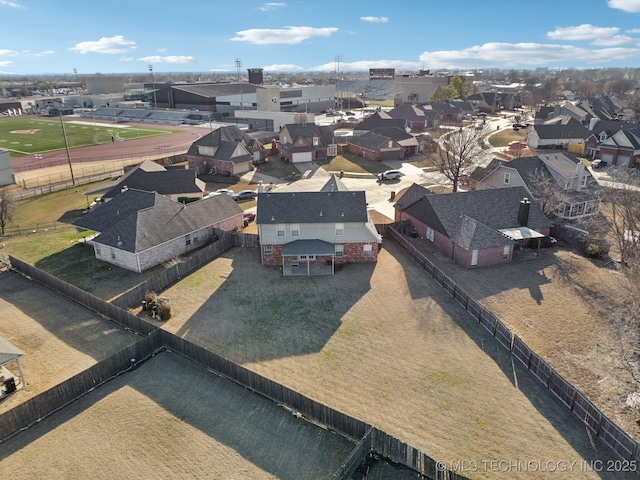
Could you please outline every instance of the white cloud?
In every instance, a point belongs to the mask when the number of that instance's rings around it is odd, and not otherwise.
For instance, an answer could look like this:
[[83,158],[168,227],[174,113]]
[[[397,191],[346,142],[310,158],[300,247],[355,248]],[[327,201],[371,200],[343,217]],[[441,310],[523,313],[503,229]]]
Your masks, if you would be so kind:
[[619,34],[620,29],[616,27],[598,27],[588,24],[578,25],[580,26],[557,27],[556,30],[547,33],[547,37],[554,40],[579,40],[591,40],[600,39],[605,37],[609,37]]
[[12,65],[14,63],[11,61],[0,61],[0,67],[3,67]]
[[156,52],[162,53],[166,52],[167,49],[165,48],[160,48],[156,50],[158,51]]
[[327,37],[336,32],[338,28],[329,27],[325,28],[287,26],[281,29],[252,29],[236,32],[237,36],[230,40],[245,42],[258,45],[277,44],[298,44],[313,37]]
[[125,53],[136,48],[136,43],[133,41],[125,40],[122,35],[118,35],[111,37],[103,37],[96,41],[92,41],[80,42],[68,50],[80,52],[82,54],[91,53],[116,54]]
[[360,21],[361,20],[372,23],[387,23],[390,19],[387,17],[363,16],[365,17],[360,17]]
[[610,8],[619,9],[631,13],[640,13],[640,0],[608,0],[608,5]]
[[612,61],[627,59],[640,56],[640,48],[616,48],[588,49],[565,45],[526,43],[511,44],[507,43],[488,43],[461,50],[448,51],[425,52],[420,55],[420,59],[429,69],[448,68],[505,67],[546,65],[557,63],[564,65],[580,63],[589,64],[604,64]]
[[[422,68],[423,66],[421,62],[412,62],[400,60],[366,60],[347,63],[345,62],[340,64],[340,71],[366,71],[372,68],[394,68],[398,70],[416,70]],[[335,70],[335,62],[332,62],[310,68],[311,71],[331,71]]]
[[625,31],[625,33],[632,34],[638,34],[640,33],[640,29],[639,28],[635,28],[633,29],[629,29]]
[[176,64],[186,64],[195,63],[195,58],[191,56],[148,56],[139,58],[136,60],[148,63],[155,63],[159,64],[163,63]]
[[275,64],[262,67],[265,71],[272,72],[294,72],[305,71],[305,68],[294,64]]
[[287,3],[277,2],[269,2],[258,8],[262,11],[267,11],[279,8],[285,7]]
[[638,41],[626,35],[615,35],[610,37],[597,39],[590,43],[594,45],[599,46],[616,46],[630,43]]
[[14,56],[18,54],[16,51],[7,49],[0,49],[0,56]]
[[18,3],[7,0],[0,0],[0,6],[5,6],[13,8],[26,8],[22,5],[18,4]]
[[47,50],[45,51],[44,51],[33,54],[33,56],[38,57],[40,57],[53,54],[56,53],[54,50]]

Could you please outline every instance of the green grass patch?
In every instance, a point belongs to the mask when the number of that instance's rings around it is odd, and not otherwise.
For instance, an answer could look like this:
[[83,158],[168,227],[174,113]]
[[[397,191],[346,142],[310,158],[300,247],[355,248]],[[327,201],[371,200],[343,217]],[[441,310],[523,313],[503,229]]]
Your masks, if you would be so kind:
[[266,175],[280,179],[290,179],[292,171],[296,171],[295,167],[280,160],[279,160],[277,156],[273,156],[268,158],[266,162],[262,163],[257,166],[257,172]]
[[[26,115],[24,116],[12,116],[0,118],[0,147],[10,151],[12,158],[61,150],[65,149],[64,138],[60,118],[46,118]],[[115,125],[104,124],[103,126],[87,123],[83,124],[75,122],[90,122],[90,120],[77,117],[68,117],[63,120],[68,144],[72,148],[106,143],[110,143],[114,140],[122,141],[181,132],[179,129],[164,129],[152,127],[127,126],[123,129]]]
[[370,160],[366,158],[348,154],[336,156],[329,162],[322,165],[323,168],[329,171],[338,171],[342,170],[346,173],[365,173],[376,174],[387,170],[389,167],[383,163]]

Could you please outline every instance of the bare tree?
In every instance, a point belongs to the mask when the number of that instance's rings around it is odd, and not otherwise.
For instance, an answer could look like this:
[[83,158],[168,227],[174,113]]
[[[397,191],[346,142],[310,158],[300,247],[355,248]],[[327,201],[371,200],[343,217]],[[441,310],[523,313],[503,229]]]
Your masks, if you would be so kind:
[[14,215],[16,211],[16,205],[13,199],[9,194],[7,190],[3,188],[4,189],[0,189],[0,234],[4,235],[6,225],[13,220]]
[[299,124],[304,124],[308,122],[308,117],[306,113],[297,113],[294,117],[294,123]]
[[612,187],[605,189],[604,195],[608,215],[612,224],[612,235],[621,257],[621,264],[626,275],[634,279],[640,275],[640,175],[635,169],[614,173]]
[[567,199],[566,195],[552,176],[543,168],[537,168],[534,172],[530,174],[529,181],[529,188],[536,202],[543,212],[548,216],[555,216],[559,208]]
[[457,192],[460,179],[484,160],[486,153],[482,147],[482,143],[488,131],[486,124],[478,122],[474,125],[466,126],[461,123],[453,125],[449,125],[445,132],[440,138],[438,142],[440,147],[438,153],[435,157],[435,162],[439,169],[453,184],[453,192]]

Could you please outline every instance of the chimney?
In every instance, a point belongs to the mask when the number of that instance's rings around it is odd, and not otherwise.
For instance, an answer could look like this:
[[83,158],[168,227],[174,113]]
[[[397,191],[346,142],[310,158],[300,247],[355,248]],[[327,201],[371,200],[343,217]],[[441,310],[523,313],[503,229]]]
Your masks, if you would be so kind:
[[518,222],[520,226],[527,226],[529,217],[530,205],[529,199],[525,197],[520,203],[519,207],[518,218]]

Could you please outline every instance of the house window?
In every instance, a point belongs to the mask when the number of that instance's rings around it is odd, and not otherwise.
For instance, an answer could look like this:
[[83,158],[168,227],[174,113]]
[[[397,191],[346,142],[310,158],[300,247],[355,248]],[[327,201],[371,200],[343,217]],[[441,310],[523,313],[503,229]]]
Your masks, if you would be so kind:
[[319,142],[319,138],[317,137],[313,137],[313,146],[318,146]]
[[195,245],[199,242],[199,238],[196,233],[196,235],[193,236],[193,244]]
[[507,260],[509,259],[510,250],[510,246],[509,245],[505,245],[507,246],[504,246],[502,259],[506,261]]
[[335,257],[338,258],[342,258],[344,255],[344,245],[340,244],[339,245],[335,245]]
[[335,235],[338,236],[343,236],[344,234],[344,224],[342,223],[336,223],[335,226]]
[[191,238],[190,234],[186,234],[188,235],[185,235],[185,243],[187,246],[191,245]]
[[478,263],[478,255],[479,251],[477,249],[473,249],[475,250],[472,250],[471,265],[472,266],[476,266]]
[[115,250],[112,248],[110,249],[111,259],[115,260],[116,258]]
[[278,224],[276,227],[277,236],[280,237],[284,237],[285,235],[285,225],[283,224]]
[[426,227],[426,236],[429,240],[433,242],[434,240],[434,232],[433,228],[429,227]]
[[366,257],[372,257],[372,245],[370,244],[366,244],[364,245],[363,246],[363,256]]
[[292,224],[290,228],[291,228],[291,235],[292,237],[296,237],[300,236],[300,229],[299,224]]
[[391,139],[388,143],[388,148],[393,148],[393,142]]
[[504,173],[504,184],[508,185],[510,182],[510,173]]
[[96,256],[99,257],[101,256],[101,251],[100,246],[96,244],[95,247]]
[[267,255],[271,255],[273,253],[273,249],[271,245],[265,245],[264,248],[264,254]]

